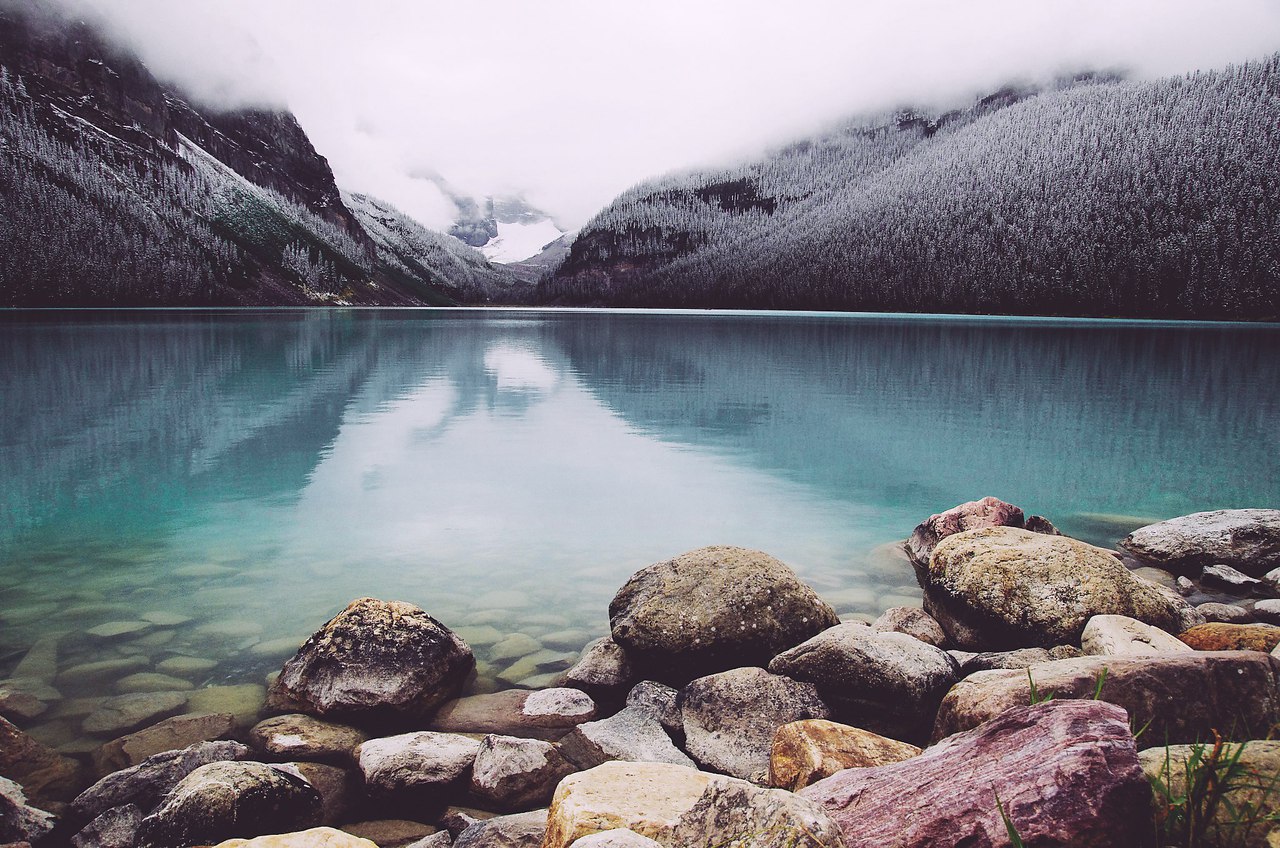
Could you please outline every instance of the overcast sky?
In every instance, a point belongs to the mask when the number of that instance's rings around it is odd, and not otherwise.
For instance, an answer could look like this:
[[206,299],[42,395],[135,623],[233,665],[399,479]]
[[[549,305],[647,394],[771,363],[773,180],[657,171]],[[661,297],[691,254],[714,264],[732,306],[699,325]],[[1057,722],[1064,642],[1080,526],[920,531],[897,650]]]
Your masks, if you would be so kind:
[[1280,48],[1280,3],[1275,0],[802,0],[489,0],[482,2],[407,0],[58,0],[97,9],[118,36],[131,42],[154,72],[209,102],[279,104],[292,109],[345,188],[377,194],[434,227],[446,226],[451,210],[430,182],[414,176],[436,172],[463,190],[480,193],[519,189],[571,227],[578,225],[627,186],[660,172],[746,156],[855,112],[912,102],[950,105],[1015,78],[1037,78],[1085,67],[1124,68],[1139,76],[1178,73],[1266,55]]

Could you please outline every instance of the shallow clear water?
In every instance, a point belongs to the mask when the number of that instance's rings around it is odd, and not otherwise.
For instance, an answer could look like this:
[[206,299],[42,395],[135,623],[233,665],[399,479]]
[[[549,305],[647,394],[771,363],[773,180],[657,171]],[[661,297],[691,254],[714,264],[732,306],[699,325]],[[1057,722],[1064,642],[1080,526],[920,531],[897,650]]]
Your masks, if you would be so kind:
[[[215,667],[185,674],[193,684],[260,683],[305,636],[355,596],[412,600],[471,640],[481,661],[480,687],[542,683],[586,641],[607,631],[607,601],[634,569],[694,547],[725,542],[764,549],[789,563],[845,613],[869,615],[919,598],[909,566],[888,546],[933,512],[991,493],[1049,517],[1066,532],[1109,545],[1137,524],[1195,510],[1280,504],[1280,327],[792,314],[337,310],[329,311],[15,313],[0,314],[0,680],[44,634],[63,633],[57,657],[62,695],[109,692],[116,682],[65,675],[69,665],[139,655],[152,666],[177,655],[211,659]],[[540,658],[509,673],[485,641],[515,631],[541,640]],[[95,626],[157,612],[192,620],[113,639],[86,635]],[[64,715],[48,735],[74,736],[74,715]]]

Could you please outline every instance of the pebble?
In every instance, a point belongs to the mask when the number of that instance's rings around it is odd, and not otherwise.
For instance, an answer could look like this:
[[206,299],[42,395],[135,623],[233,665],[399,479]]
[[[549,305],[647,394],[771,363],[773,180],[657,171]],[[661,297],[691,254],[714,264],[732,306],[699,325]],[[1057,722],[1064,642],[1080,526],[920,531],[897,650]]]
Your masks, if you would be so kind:
[[219,665],[218,661],[210,659],[181,655],[169,657],[157,664],[156,670],[166,675],[191,676],[198,676],[211,671]]

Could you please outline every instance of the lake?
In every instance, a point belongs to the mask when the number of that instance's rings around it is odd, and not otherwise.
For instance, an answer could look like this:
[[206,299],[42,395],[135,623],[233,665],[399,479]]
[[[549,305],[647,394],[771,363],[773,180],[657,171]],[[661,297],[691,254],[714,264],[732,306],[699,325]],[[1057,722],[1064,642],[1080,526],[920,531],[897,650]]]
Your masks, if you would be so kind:
[[[197,688],[228,687],[248,699],[301,641],[352,598],[368,595],[417,603],[473,643],[481,666],[475,689],[547,685],[588,640],[607,633],[607,602],[635,569],[698,546],[729,543],[762,549],[786,561],[846,616],[869,617],[920,598],[911,570],[895,546],[925,516],[991,494],[1048,517],[1067,533],[1107,546],[1141,523],[1198,510],[1280,505],[1280,326],[816,314],[477,310],[0,312],[0,680],[37,646],[21,673],[44,675],[68,701],[34,724],[34,733],[69,750],[86,749],[71,698],[147,686],[123,677],[157,667]],[[538,644],[532,659],[494,659],[494,641],[524,633]]]

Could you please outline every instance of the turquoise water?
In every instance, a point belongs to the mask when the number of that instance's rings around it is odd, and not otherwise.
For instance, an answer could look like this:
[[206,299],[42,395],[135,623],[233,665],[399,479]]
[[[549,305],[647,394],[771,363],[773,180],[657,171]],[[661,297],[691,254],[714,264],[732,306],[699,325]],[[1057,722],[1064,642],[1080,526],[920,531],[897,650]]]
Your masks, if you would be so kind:
[[[607,601],[636,568],[700,545],[727,543],[762,548],[789,563],[846,614],[867,616],[919,598],[910,569],[890,545],[931,513],[990,493],[1047,516],[1067,532],[1106,545],[1145,521],[1203,509],[1278,505],[1280,495],[1280,327],[804,314],[326,310],[309,311],[9,313],[0,315],[0,680],[40,638],[59,633],[55,684],[63,698],[114,691],[120,681],[65,674],[68,667],[94,660],[140,657],[152,667],[179,656],[215,663],[184,675],[192,686],[261,684],[301,640],[354,596],[371,595],[413,601],[471,639],[482,664],[477,688],[543,684],[589,639],[607,632]],[[492,641],[511,632],[533,636],[533,657],[493,659]],[[101,624],[144,617],[160,620],[119,638],[86,633]],[[46,721],[50,738],[74,737],[74,714]]]

